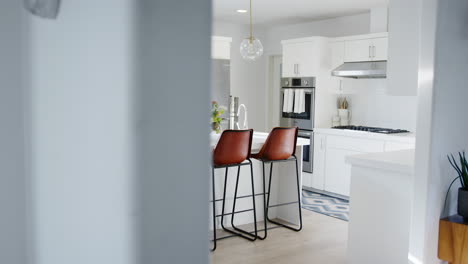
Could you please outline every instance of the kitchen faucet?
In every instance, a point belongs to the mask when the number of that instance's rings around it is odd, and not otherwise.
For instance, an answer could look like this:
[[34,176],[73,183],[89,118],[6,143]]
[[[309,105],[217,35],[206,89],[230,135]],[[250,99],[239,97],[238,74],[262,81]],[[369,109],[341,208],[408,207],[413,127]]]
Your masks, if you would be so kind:
[[238,121],[236,123],[237,129],[248,129],[248,121],[247,112],[247,108],[244,104],[240,104],[238,108],[237,115],[238,118],[240,115],[241,107],[244,111],[244,114],[243,125],[241,128]]

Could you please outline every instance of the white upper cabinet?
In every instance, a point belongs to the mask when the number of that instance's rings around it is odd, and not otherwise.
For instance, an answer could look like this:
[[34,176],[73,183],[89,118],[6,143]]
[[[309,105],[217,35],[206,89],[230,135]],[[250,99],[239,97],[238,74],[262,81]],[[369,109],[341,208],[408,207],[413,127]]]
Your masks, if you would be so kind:
[[[330,42],[330,46],[331,62],[330,72],[332,71],[344,63],[345,46],[345,42],[343,41],[339,41],[335,42]],[[343,89],[342,80],[342,78],[338,77],[332,77],[330,81],[330,92],[334,93],[335,94],[341,94],[345,93]]]
[[345,46],[345,42],[343,41],[339,41],[337,42],[332,42],[330,43],[331,61],[331,68],[334,69],[338,67],[344,63]]
[[297,68],[297,61],[300,59],[299,50],[296,44],[290,44],[288,45],[283,45],[283,53],[282,72],[282,76],[285,77],[294,77],[298,75]]
[[387,60],[388,56],[388,38],[373,38],[375,39],[371,39],[372,51],[372,60],[375,61],[380,61]]
[[347,62],[377,61],[387,60],[388,54],[388,39],[385,33],[378,33],[380,34],[375,34],[350,37],[343,42],[345,42],[344,61]]
[[372,59],[371,54],[371,50],[372,48],[371,43],[369,39],[364,39],[362,40],[354,40],[346,41],[345,44],[345,62],[350,62],[369,61]]
[[211,55],[212,59],[223,59],[230,60],[232,38],[228,37],[224,37],[214,36],[213,35],[212,40]]
[[318,75],[320,71],[324,69],[324,65],[328,64],[327,59],[328,55],[327,48],[328,39],[321,37],[311,37],[309,38],[288,40],[282,41],[283,51],[282,76],[285,77],[314,77]]

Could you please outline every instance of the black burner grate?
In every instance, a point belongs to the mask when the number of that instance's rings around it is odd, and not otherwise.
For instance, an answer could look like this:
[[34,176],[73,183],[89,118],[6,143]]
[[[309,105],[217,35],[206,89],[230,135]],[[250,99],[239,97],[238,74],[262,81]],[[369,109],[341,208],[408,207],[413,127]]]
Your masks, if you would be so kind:
[[401,129],[397,129],[383,128],[375,127],[359,126],[349,125],[347,126],[337,126],[332,128],[336,129],[351,130],[360,131],[364,131],[373,133],[390,134],[404,133],[408,133],[411,131]]

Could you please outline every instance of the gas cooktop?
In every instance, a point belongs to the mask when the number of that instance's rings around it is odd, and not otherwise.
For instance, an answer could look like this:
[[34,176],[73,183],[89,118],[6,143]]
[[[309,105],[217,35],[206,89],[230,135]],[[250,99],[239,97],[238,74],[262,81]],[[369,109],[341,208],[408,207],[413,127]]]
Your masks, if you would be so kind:
[[359,126],[349,125],[347,126],[339,126],[333,127],[334,129],[351,130],[360,131],[364,131],[373,133],[390,134],[404,133],[408,133],[411,131],[399,129],[381,128],[375,127]]

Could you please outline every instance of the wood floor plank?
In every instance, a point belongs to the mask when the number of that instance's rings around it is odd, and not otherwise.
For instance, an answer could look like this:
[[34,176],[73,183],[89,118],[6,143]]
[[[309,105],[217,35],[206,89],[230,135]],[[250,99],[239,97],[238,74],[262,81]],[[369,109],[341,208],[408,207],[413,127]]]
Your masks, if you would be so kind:
[[216,251],[211,254],[212,264],[236,264],[240,263],[251,264],[290,264],[315,263],[342,264],[346,263],[346,252],[348,229],[348,222],[337,219],[312,212],[303,209],[303,231],[297,232],[282,228],[273,229],[268,232],[268,237],[265,241],[258,240],[254,242],[250,242],[240,238],[235,237],[218,241],[218,247]]

